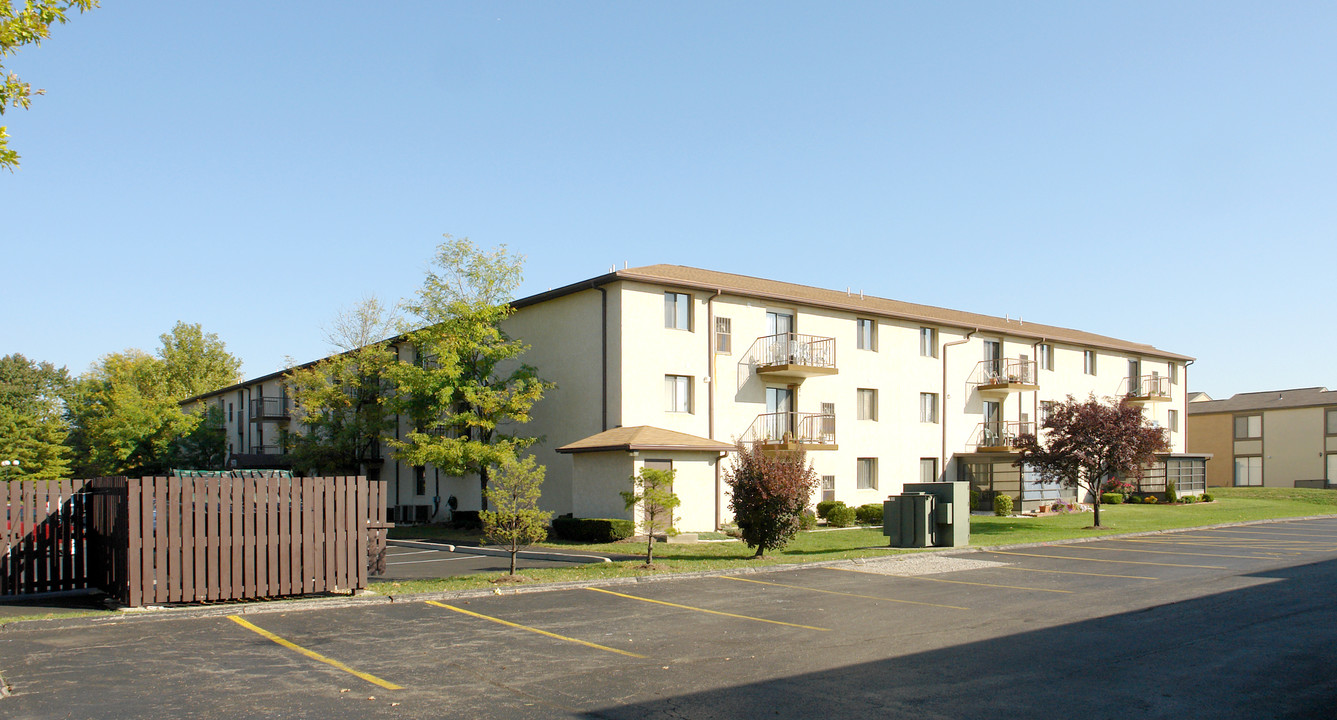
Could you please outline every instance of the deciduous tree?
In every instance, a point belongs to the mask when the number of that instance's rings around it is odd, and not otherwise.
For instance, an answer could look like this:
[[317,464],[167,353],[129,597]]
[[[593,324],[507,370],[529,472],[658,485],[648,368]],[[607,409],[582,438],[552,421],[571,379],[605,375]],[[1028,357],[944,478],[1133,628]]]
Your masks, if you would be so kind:
[[[25,0],[16,9],[14,0],[0,0],[0,61],[13,54],[26,44],[39,45],[42,40],[49,37],[51,25],[67,23],[69,10],[87,11],[98,5],[97,0]],[[10,107],[29,108],[32,95],[44,94],[43,89],[33,90],[29,83],[22,82],[17,75],[6,71],[2,62],[0,62],[0,116]],[[8,147],[8,135],[4,126],[0,126],[0,167],[12,171],[18,167],[19,155]]]
[[681,505],[681,501],[672,490],[676,470],[662,470],[643,467],[638,474],[630,478],[632,490],[619,493],[625,501],[626,508],[634,513],[637,507],[641,507],[647,541],[646,565],[653,564],[653,549],[656,533],[661,531],[669,535],[675,535],[673,510]]
[[725,481],[731,492],[730,509],[734,511],[742,538],[748,546],[757,548],[755,557],[763,557],[765,551],[783,548],[802,528],[802,515],[820,478],[807,462],[804,452],[767,454],[756,444],[749,446],[739,443],[732,459],[732,467],[726,472]]
[[1066,487],[1084,490],[1093,498],[1095,514],[1094,525],[1100,527],[1100,495],[1102,484],[1112,476],[1141,477],[1143,467],[1155,461],[1155,454],[1169,448],[1165,430],[1151,426],[1140,408],[1129,403],[1110,400],[1103,403],[1093,395],[1085,401],[1077,401],[1070,395],[1065,402],[1056,404],[1042,425],[1042,437],[1025,433],[1016,440],[1020,454],[1014,465],[1036,471],[1044,482],[1059,483]]
[[390,370],[398,360],[386,339],[393,331],[395,315],[375,297],[368,297],[351,309],[341,312],[327,331],[331,344],[344,351],[304,368],[296,368],[286,380],[303,431],[288,437],[295,466],[327,474],[355,473],[366,474],[368,465],[378,459],[378,443],[394,429],[395,418],[390,405]]
[[483,491],[492,508],[480,512],[484,536],[489,540],[505,548],[510,554],[510,576],[516,576],[516,560],[519,550],[547,538],[546,529],[551,513],[539,509],[538,504],[545,473],[545,466],[539,465],[531,454],[522,459],[508,458],[499,465],[492,483]]
[[485,510],[490,470],[538,441],[519,432],[520,426],[529,421],[532,407],[552,385],[540,379],[536,369],[519,361],[529,346],[508,336],[500,326],[514,311],[509,303],[522,277],[523,257],[509,253],[504,246],[491,251],[480,250],[470,240],[446,237],[416,298],[405,305],[423,327],[407,332],[407,340],[417,354],[414,362],[397,364],[392,370],[397,408],[410,417],[413,429],[404,439],[390,441],[399,459],[414,465],[432,464],[445,473],[461,477],[475,473],[480,479]]

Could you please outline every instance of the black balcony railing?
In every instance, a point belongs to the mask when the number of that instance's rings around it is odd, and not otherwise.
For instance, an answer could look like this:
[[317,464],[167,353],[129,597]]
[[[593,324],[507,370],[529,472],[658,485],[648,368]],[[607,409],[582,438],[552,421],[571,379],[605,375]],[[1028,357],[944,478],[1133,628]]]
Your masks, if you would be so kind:
[[288,398],[284,397],[263,397],[250,400],[250,418],[252,422],[276,420],[285,420],[290,418],[290,404]]

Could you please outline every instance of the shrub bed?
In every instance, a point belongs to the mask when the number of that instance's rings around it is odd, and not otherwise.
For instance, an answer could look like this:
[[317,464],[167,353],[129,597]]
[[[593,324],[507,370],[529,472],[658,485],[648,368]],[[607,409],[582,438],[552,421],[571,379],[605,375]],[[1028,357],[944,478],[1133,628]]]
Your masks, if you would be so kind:
[[855,509],[847,506],[843,503],[828,510],[827,521],[828,525],[835,527],[851,527],[855,522],[857,518]]
[[478,529],[482,527],[482,524],[479,511],[457,511],[452,511],[450,524],[457,529]]
[[994,514],[997,516],[1008,516],[1012,514],[1013,506],[1013,501],[1010,495],[1000,494],[994,497]]
[[860,506],[855,509],[856,518],[859,524],[868,525],[881,525],[883,521],[884,509],[880,503],[869,503]]
[[1100,494],[1101,503],[1111,505],[1122,504],[1124,501],[1124,497],[1122,493],[1114,492],[1109,492]]
[[816,516],[821,519],[827,519],[829,512],[833,507],[846,505],[843,501],[833,500],[821,501],[816,504]]
[[552,520],[553,534],[559,538],[576,542],[603,543],[613,542],[631,537],[635,531],[634,523],[630,520],[618,519],[557,517]]

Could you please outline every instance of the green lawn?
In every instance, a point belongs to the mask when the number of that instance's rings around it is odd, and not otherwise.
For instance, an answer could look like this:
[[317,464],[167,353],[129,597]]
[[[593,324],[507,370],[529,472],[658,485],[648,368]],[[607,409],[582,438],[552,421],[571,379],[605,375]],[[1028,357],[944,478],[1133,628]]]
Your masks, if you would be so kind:
[[[973,516],[971,524],[971,546],[980,547],[1050,541],[1124,533],[1162,530],[1243,521],[1337,513],[1337,492],[1323,490],[1264,488],[1212,488],[1216,503],[1181,505],[1102,505],[1102,528],[1092,528],[1093,516],[1089,512],[1038,518],[1008,518]],[[886,547],[887,540],[877,528],[802,533],[785,549],[768,554],[764,560],[750,559],[754,552],[739,542],[714,542],[690,544],[655,544],[655,570],[642,569],[639,561],[527,571],[522,574],[540,583],[734,568],[900,554],[920,551]],[[372,584],[372,590],[390,594],[489,587],[495,576],[481,575],[435,580]],[[644,540],[602,544],[579,544],[556,541],[544,543],[543,547],[599,553],[644,555]],[[478,534],[429,527],[394,529],[392,537],[427,537],[466,544],[478,543]]]

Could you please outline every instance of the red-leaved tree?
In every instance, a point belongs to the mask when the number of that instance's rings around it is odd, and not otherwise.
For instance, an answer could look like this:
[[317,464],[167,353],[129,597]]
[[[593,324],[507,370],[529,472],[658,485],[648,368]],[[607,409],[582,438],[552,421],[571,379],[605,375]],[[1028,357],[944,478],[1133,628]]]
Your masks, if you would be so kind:
[[731,491],[730,508],[734,513],[743,541],[750,547],[756,547],[755,558],[763,557],[765,551],[783,548],[802,527],[802,515],[819,480],[817,473],[807,464],[804,452],[767,454],[756,444],[748,447],[739,442],[732,464],[724,479]]
[[1038,473],[1042,481],[1060,483],[1067,487],[1087,490],[1094,497],[1095,526],[1100,527],[1100,493],[1103,482],[1112,475],[1141,478],[1142,467],[1155,461],[1155,453],[1166,451],[1169,447],[1165,431],[1149,424],[1140,408],[1126,402],[1100,401],[1092,394],[1087,401],[1077,401],[1070,395],[1065,402],[1055,405],[1043,425],[1043,443],[1037,435],[1025,434],[1018,438],[1017,445],[1021,452],[1014,465],[1027,467]]

